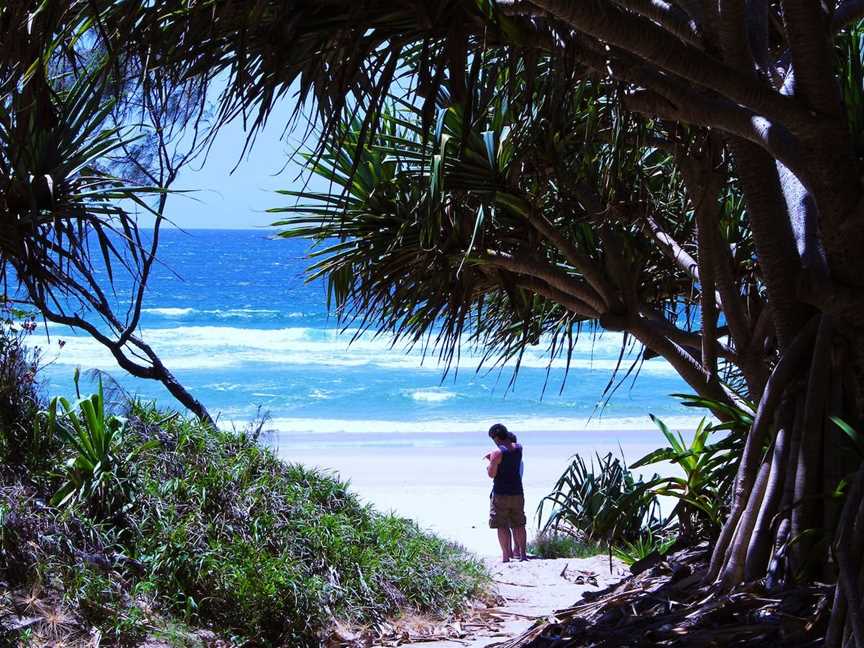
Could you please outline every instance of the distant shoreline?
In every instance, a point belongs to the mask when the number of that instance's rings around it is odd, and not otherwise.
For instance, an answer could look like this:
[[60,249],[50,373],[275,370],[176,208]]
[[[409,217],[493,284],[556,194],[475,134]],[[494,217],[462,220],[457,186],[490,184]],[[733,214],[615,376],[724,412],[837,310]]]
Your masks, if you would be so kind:
[[[388,438],[404,436],[410,438],[426,435],[433,437],[452,435],[460,437],[465,435],[484,434],[490,425],[497,422],[502,422],[518,434],[530,434],[556,441],[569,435],[596,436],[651,434],[662,440],[659,430],[646,416],[625,416],[598,420],[533,417],[526,418],[500,417],[467,417],[463,419],[441,418],[420,418],[408,421],[399,420],[304,418],[277,417],[266,422],[263,429],[269,434],[279,436],[288,435],[293,439],[310,437],[343,436],[351,437],[364,436]],[[693,430],[703,417],[670,415],[658,417],[671,429]],[[219,426],[226,429],[241,429],[250,423],[248,419],[224,419],[219,421]]]

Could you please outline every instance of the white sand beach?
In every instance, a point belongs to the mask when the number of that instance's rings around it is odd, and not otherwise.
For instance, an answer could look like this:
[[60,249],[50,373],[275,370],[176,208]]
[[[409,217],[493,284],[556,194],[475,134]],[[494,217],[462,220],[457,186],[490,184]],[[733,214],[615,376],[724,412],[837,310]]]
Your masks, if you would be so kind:
[[[482,456],[493,447],[481,429],[475,434],[434,435],[421,440],[397,436],[368,438],[356,435],[327,438],[322,435],[275,435],[269,441],[284,459],[336,472],[367,502],[384,511],[392,511],[415,520],[422,526],[458,543],[483,557],[496,556],[499,550],[494,532],[488,528],[488,497],[491,486]],[[535,511],[542,498],[547,495],[574,454],[590,457],[611,452],[632,462],[664,443],[658,430],[596,430],[589,432],[524,432],[518,435],[524,446],[524,486],[530,539],[537,529]]]
[[504,564],[490,560],[489,569],[494,588],[500,599],[498,605],[481,614],[489,625],[473,628],[467,623],[462,628],[464,634],[451,626],[458,636],[430,641],[422,635],[422,629],[400,646],[407,648],[480,648],[493,647],[519,636],[541,619],[548,619],[558,610],[568,608],[581,599],[584,592],[595,592],[619,581],[629,573],[625,566],[616,559],[611,560],[606,556],[596,556],[591,558],[536,560]]

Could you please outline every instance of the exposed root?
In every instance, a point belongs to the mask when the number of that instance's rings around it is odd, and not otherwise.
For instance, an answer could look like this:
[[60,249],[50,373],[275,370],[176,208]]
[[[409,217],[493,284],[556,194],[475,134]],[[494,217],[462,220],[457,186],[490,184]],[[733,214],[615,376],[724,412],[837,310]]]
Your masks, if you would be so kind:
[[834,586],[818,584],[769,593],[760,582],[747,583],[722,594],[700,585],[708,566],[709,548],[703,545],[672,555],[654,567],[605,590],[587,595],[576,606],[556,612],[554,617],[537,623],[520,637],[495,645],[499,648],[607,648],[633,646],[742,646],[781,645],[786,648],[822,645],[834,594]]

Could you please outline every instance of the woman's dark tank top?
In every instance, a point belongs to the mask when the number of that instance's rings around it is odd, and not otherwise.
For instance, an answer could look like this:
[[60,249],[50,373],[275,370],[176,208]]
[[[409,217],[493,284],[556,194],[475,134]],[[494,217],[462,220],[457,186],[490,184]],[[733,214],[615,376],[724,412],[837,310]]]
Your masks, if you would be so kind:
[[492,493],[499,495],[523,495],[522,479],[520,473],[520,468],[522,460],[522,446],[516,443],[512,448],[501,446],[498,447],[502,454],[502,458],[493,481],[493,486]]

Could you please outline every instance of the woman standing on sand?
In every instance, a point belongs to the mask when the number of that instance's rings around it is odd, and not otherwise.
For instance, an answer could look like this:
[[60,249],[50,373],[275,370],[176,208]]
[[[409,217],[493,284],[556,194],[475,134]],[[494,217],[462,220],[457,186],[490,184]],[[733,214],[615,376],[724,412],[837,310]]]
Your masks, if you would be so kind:
[[527,559],[526,546],[527,542],[526,529],[526,517],[524,511],[524,494],[522,484],[522,446],[518,444],[516,435],[508,431],[503,424],[497,423],[490,428],[488,434],[497,448],[483,457],[490,462],[486,472],[493,481],[493,488],[490,497],[490,510],[489,527],[497,530],[498,539],[502,550],[503,562],[509,562],[511,558]]

